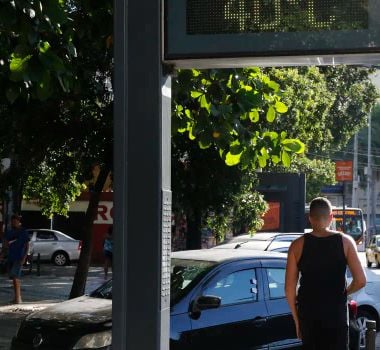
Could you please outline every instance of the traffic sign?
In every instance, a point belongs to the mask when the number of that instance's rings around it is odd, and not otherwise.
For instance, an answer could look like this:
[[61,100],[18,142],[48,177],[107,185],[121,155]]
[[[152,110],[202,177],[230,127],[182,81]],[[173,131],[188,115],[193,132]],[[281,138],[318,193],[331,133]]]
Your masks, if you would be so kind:
[[343,161],[335,161],[336,179],[338,181],[352,181],[353,179],[353,162],[350,160],[347,160]]
[[343,192],[343,185],[332,185],[328,186],[323,186],[320,191],[321,193],[326,194],[342,194]]

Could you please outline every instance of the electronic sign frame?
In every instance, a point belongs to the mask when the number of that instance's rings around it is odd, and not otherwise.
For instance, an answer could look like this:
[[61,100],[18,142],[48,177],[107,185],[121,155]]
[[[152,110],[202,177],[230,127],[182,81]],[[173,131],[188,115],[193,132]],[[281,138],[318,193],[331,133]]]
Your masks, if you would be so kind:
[[163,61],[184,68],[195,66],[204,67],[230,67],[257,64],[264,66],[293,65],[332,65],[336,64],[379,65],[380,59],[380,0],[206,0],[166,0],[164,7]]

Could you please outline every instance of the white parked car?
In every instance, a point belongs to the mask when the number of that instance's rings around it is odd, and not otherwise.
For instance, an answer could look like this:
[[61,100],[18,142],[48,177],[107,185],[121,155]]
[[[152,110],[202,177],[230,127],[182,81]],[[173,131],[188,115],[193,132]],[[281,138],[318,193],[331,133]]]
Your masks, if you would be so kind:
[[41,261],[51,261],[58,266],[63,266],[79,259],[81,248],[81,241],[73,239],[73,238],[57,230],[45,229],[28,229],[30,240],[30,253],[33,254],[33,259],[37,258],[39,253]]

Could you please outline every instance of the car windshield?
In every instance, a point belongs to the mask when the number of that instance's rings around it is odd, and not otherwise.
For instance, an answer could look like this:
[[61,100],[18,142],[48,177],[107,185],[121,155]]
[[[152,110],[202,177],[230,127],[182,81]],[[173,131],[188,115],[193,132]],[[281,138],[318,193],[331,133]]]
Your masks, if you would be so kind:
[[171,304],[174,304],[187,294],[196,283],[209,271],[215,266],[216,262],[183,259],[179,259],[173,258],[171,261]]
[[380,237],[378,238],[377,239],[376,243],[377,247],[380,247]]
[[112,280],[110,280],[102,285],[91,293],[90,296],[96,298],[108,299],[112,299]]

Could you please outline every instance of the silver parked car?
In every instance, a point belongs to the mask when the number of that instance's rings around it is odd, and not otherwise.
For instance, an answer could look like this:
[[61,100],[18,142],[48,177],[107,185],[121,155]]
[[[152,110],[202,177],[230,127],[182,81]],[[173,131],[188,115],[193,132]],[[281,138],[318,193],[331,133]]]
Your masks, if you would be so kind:
[[366,257],[367,267],[370,268],[374,262],[375,265],[376,263],[376,267],[380,268],[380,235],[376,235],[372,237],[366,250]]
[[258,233],[254,235],[244,234],[233,238],[226,242],[214,247],[213,249],[237,249],[241,248],[248,249],[270,251],[274,251],[282,253],[287,253],[291,243],[296,239],[304,235],[304,233],[293,232],[291,233],[283,233],[273,232],[269,233],[265,232],[266,233]]
[[[380,331],[380,276],[375,272],[377,271],[365,267],[365,271],[367,280],[366,286],[358,291],[352,294],[351,297],[356,301],[358,310],[357,311],[357,321],[360,331],[360,349],[366,349],[366,320],[372,320],[376,321],[377,325],[377,331]],[[349,269],[347,269],[347,279],[348,285],[352,280],[352,275]]]
[[81,248],[81,241],[73,239],[73,238],[57,230],[45,229],[28,229],[30,240],[30,253],[33,254],[33,258],[36,259],[39,253],[41,261],[51,261],[58,266],[63,266],[79,259]]

